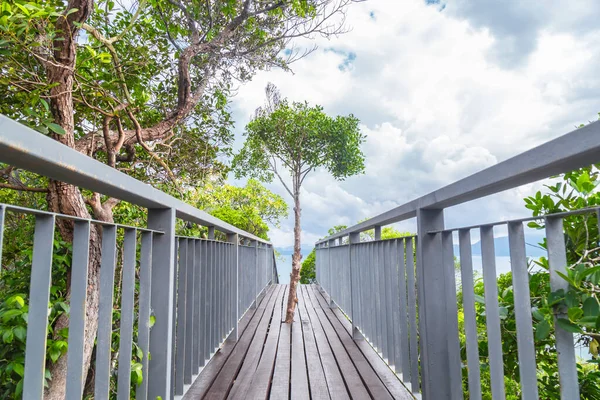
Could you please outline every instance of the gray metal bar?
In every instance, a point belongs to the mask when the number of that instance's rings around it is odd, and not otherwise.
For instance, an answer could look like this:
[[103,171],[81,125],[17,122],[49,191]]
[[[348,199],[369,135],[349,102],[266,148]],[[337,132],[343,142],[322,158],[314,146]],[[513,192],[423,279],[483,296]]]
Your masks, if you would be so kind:
[[40,215],[36,217],[34,236],[34,245],[31,272],[29,300],[28,321],[25,356],[23,392],[23,399],[42,399],[43,395],[47,330],[48,322],[48,307],[51,279],[51,273],[55,219],[53,215]]
[[136,229],[126,229],[124,234],[121,301],[119,353],[118,360],[119,366],[118,371],[117,398],[120,400],[128,400],[130,395],[131,379],[131,363],[133,336],[134,312],[135,269],[136,265]]
[[123,173],[76,150],[70,148],[58,142],[0,114],[0,151],[1,161],[59,181],[65,182],[129,202],[147,208],[172,208],[176,210],[177,216],[182,219],[206,226],[211,225],[215,226],[224,233],[235,233],[262,242],[266,241],[225,222],[211,215]]
[[408,255],[405,255],[406,239],[397,240],[397,257],[398,267],[397,271],[398,299],[397,303],[398,311],[398,320],[399,346],[398,357],[396,365],[396,372],[401,371],[404,382],[410,382],[411,366],[410,362],[409,329],[407,302],[406,264]]
[[141,231],[141,238],[139,279],[139,305],[138,328],[138,345],[143,355],[141,362],[142,366],[142,383],[136,387],[136,399],[147,399],[149,358],[150,324],[151,306],[151,285],[152,263],[153,232],[142,232]]
[[[413,393],[419,393],[419,360],[418,347],[419,343],[423,343],[424,339],[418,337],[417,330],[417,308],[419,311],[419,321],[425,318],[421,311],[421,301],[419,296],[419,302],[417,305],[417,295],[416,297],[417,286],[415,276],[415,253],[414,248],[417,239],[406,238],[406,267],[407,287],[408,309],[408,317],[410,325],[409,332],[409,346],[411,389]],[[424,369],[423,362],[421,364],[421,371]],[[422,354],[422,361],[424,357]]]
[[393,256],[392,241],[390,240],[384,242],[385,249],[385,267],[384,274],[385,296],[386,311],[385,324],[387,339],[386,357],[388,361],[388,364],[393,365],[395,358],[395,350],[393,318],[394,311],[397,307],[392,306],[394,305],[392,294],[392,268]]
[[150,332],[149,352],[151,356],[148,369],[148,399],[160,398],[166,400],[171,398],[172,346],[168,345],[173,342],[173,302],[175,267],[175,209],[149,209],[148,214],[148,227],[165,232],[153,236],[151,280],[151,312],[155,318],[155,323]]
[[202,339],[201,330],[201,296],[201,249],[200,240],[196,240],[193,242],[194,250],[194,261],[193,265],[194,273],[194,296],[193,300],[194,308],[194,314],[193,318],[194,322],[193,329],[193,343],[192,356],[193,360],[192,362],[193,374],[197,374],[202,360],[200,360]]
[[74,223],[73,240],[73,253],[71,271],[71,289],[69,323],[69,330],[67,360],[67,377],[66,398],[78,400],[82,397],[85,378],[83,371],[84,361],[84,343],[85,325],[88,271],[90,231],[90,222],[77,221]]
[[466,346],[468,373],[468,383],[470,400],[481,400],[482,396],[481,388],[480,365],[478,347],[478,336],[476,322],[476,318],[474,294],[474,279],[473,275],[471,241],[470,230],[459,230],[459,237],[460,262],[461,270],[461,280],[463,296],[464,324],[466,339]]
[[201,306],[202,314],[201,319],[202,323],[201,328],[202,348],[201,359],[201,363],[204,367],[209,356],[210,351],[209,346],[209,331],[208,327],[210,315],[209,304],[209,298],[210,288],[209,286],[210,280],[207,257],[208,249],[208,243],[202,239],[201,244],[201,295],[202,299]]
[[399,374],[401,371],[401,361],[402,357],[401,352],[400,321],[400,312],[398,278],[398,262],[399,258],[398,245],[399,240],[395,239],[391,242],[390,251],[390,274],[389,278],[390,292],[391,320],[393,341],[392,357],[389,364],[392,366],[394,371]]
[[530,292],[529,289],[529,276],[527,268],[527,259],[525,245],[524,229],[522,223],[512,223],[508,225],[508,232],[512,277],[514,296],[514,305],[517,330],[518,353],[520,380],[523,400],[538,400],[537,379],[537,369],[535,357],[535,347],[533,333]]
[[184,384],[192,384],[193,364],[193,348],[195,339],[194,336],[194,302],[195,262],[194,258],[195,254],[194,244],[195,240],[187,239],[186,247],[186,268],[185,315],[185,341]]
[[362,340],[363,337],[360,333],[357,328],[360,324],[360,296],[359,292],[362,281],[359,280],[359,269],[362,267],[359,262],[358,251],[356,244],[360,242],[360,234],[354,233],[349,236],[349,245],[348,247],[350,254],[349,272],[351,285],[350,290],[350,296],[352,320],[352,336],[354,340]]
[[379,242],[376,244],[378,251],[378,265],[376,266],[377,274],[377,281],[378,285],[376,294],[378,315],[378,342],[377,346],[381,355],[385,358],[386,345],[387,341],[387,333],[385,329],[384,322],[386,318],[385,313],[385,285],[383,273],[385,261],[384,254],[384,242]]
[[457,317],[458,313],[454,262],[453,243],[452,232],[444,232],[442,235],[443,259],[446,278],[445,280],[446,284],[446,310],[447,338],[449,368],[448,379],[450,380],[451,398],[456,400],[463,399],[462,386],[462,369],[460,351],[460,346]]
[[505,399],[505,395],[501,335],[499,314],[498,295],[496,271],[493,227],[484,227],[480,228],[481,236],[481,243],[482,261],[485,295],[486,321],[488,340],[488,350],[492,398],[495,400]]
[[[421,368],[423,387],[423,398],[428,399],[449,399],[451,393],[450,382],[448,378],[449,368],[447,345],[445,278],[445,272],[442,254],[442,234],[428,234],[431,230],[443,229],[444,224],[443,215],[443,210],[428,210],[418,210],[418,227],[419,237],[417,265],[417,269],[419,304],[419,317],[421,352],[422,361]],[[409,296],[413,289],[409,283]],[[409,304],[409,312],[413,306]],[[413,359],[411,351],[411,364]]]
[[[573,334],[562,329],[556,322],[556,318],[567,318],[565,308],[555,310],[555,328],[556,348],[558,356],[558,364],[561,398],[562,400],[579,399],[579,390],[577,368],[573,338]],[[548,255],[548,259],[550,268],[550,284],[552,292],[562,289],[566,292],[569,288],[568,282],[558,275],[557,271],[567,275],[567,260],[563,229],[563,222],[562,218],[553,218],[547,217],[545,220]]]
[[328,240],[347,235],[352,232],[362,232],[378,226],[383,226],[415,217],[418,209],[440,209],[460,204],[568,171],[598,162],[598,155],[600,151],[600,122],[594,122],[569,133],[472,175],[370,219],[355,225],[317,242],[320,243]]
[[240,310],[239,308],[240,290],[239,282],[240,268],[240,259],[239,236],[235,234],[229,234],[227,238],[229,242],[233,243],[232,254],[232,282],[231,282],[233,290],[232,290],[233,324],[233,330],[229,338],[233,341],[238,341],[238,322]]
[[97,334],[95,379],[95,398],[100,399],[109,397],[110,382],[111,358],[112,322],[114,287],[114,277],[116,262],[116,238],[117,234],[115,226],[102,226],[102,240],[99,295],[98,329]]
[[187,270],[187,239],[178,239],[179,259],[178,265],[177,280],[176,326],[175,369],[174,383],[175,395],[183,395],[184,383],[184,375],[186,354],[185,350],[186,334],[186,292]]
[[176,236],[174,240],[175,244],[175,257],[173,261],[174,267],[174,289],[172,293],[172,326],[173,332],[171,344],[172,350],[171,387],[171,398],[174,398],[176,382],[175,378],[176,374],[177,358],[177,333],[178,313],[177,308],[178,304],[179,282],[179,276],[180,270],[179,266],[180,260],[180,245],[181,239]]

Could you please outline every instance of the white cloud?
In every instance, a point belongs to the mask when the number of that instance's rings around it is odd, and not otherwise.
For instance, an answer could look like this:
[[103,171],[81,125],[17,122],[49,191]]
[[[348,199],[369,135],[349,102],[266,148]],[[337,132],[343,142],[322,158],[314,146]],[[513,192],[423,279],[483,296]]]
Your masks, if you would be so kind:
[[[509,1],[502,12],[473,5],[468,1],[458,1],[440,12],[440,5],[428,6],[424,0],[390,1],[379,0],[352,5],[347,12],[351,32],[331,40],[317,39],[319,50],[293,65],[294,74],[276,70],[260,73],[249,83],[241,87],[233,103],[240,147],[243,127],[256,108],[263,103],[265,84],[273,81],[288,99],[322,105],[331,114],[354,114],[361,119],[365,135],[366,174],[337,183],[324,171],[316,171],[305,182],[302,194],[303,243],[308,244],[325,235],[329,227],[340,224],[350,224],[390,209],[569,131],[580,123],[595,119],[600,108],[600,77],[597,73],[600,57],[600,28],[590,22],[589,14],[596,15],[600,9],[594,2],[588,2],[589,8],[558,9],[554,6],[545,7],[542,18],[535,12],[540,8]],[[534,184],[451,209],[447,214],[448,226],[459,226],[527,215],[521,199],[541,186]],[[280,228],[270,233],[277,246],[292,245],[292,216]],[[268,186],[288,199],[280,185],[275,182]]]

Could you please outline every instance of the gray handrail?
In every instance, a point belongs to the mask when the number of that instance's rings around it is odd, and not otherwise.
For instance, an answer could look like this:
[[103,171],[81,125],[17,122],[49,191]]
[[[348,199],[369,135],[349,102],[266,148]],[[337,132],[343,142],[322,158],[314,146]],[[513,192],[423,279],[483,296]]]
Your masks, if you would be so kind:
[[362,232],[378,226],[383,226],[415,217],[418,209],[441,209],[457,205],[552,176],[591,164],[600,160],[600,121],[596,121],[534,148],[416,199],[320,240],[316,244],[324,243],[332,239],[347,236],[351,233]]
[[269,242],[250,233],[246,232],[153,187],[89,157],[0,114],[0,161],[50,178],[94,191],[146,208],[173,208],[178,218],[206,226],[213,226],[223,233],[236,233],[243,237],[265,243]]

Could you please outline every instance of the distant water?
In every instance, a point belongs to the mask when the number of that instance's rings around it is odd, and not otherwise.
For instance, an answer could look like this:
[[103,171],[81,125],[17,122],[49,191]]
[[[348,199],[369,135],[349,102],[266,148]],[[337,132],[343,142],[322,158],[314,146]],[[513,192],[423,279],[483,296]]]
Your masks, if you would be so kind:
[[280,255],[277,260],[277,268],[279,276],[279,282],[283,284],[288,284],[290,281],[290,276],[292,268],[292,255]]

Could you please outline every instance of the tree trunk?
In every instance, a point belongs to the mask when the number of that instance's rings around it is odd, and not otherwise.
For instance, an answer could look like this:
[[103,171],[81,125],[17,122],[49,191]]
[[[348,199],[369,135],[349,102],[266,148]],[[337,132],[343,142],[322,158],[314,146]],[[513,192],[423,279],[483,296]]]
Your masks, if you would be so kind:
[[[79,24],[87,20],[93,9],[92,0],[69,0],[66,10],[76,10],[58,20],[57,27],[63,34],[54,43],[54,62],[46,64],[49,83],[56,84],[51,89],[50,107],[55,122],[63,128],[65,133],[61,135],[54,135],[54,139],[71,148],[75,147],[74,125],[73,88],[73,74],[76,58],[76,42],[79,30]],[[101,238],[101,233],[97,225],[92,225],[90,234],[88,276],[86,303],[86,316],[84,340],[84,360],[83,377],[87,376],[96,334],[98,322],[97,318],[99,303],[99,281]],[[80,188],[50,179],[47,198],[50,211],[85,218],[91,218]],[[65,398],[67,366],[67,356],[61,356],[57,362],[48,366],[52,379],[45,393],[45,399],[57,400]],[[59,219],[56,224],[64,240],[73,241],[73,222]],[[69,317],[64,313],[55,324],[55,333],[69,325]],[[68,291],[67,297],[70,297],[70,287]],[[95,218],[108,217],[104,215]],[[107,216],[112,220],[112,215]]]
[[[101,232],[98,226],[92,224],[90,235],[88,272],[85,320],[83,377],[85,378],[91,361],[98,324],[99,296],[99,281],[101,250]],[[50,185],[49,201],[52,211],[86,218],[90,217],[79,189],[73,186],[51,180]],[[64,399],[67,382],[67,358],[66,354],[54,363],[48,366],[52,379],[45,393],[44,399],[59,400]],[[57,221],[58,228],[65,240],[72,241],[73,230],[71,221]],[[58,332],[69,325],[69,314],[63,314],[57,321],[53,331]],[[70,297],[70,287],[69,292],[68,297]]]
[[294,190],[294,252],[292,258],[292,271],[290,277],[290,283],[286,317],[285,322],[289,323],[293,322],[294,314],[297,301],[297,286],[300,278],[301,260],[302,257],[301,252],[301,222],[300,193],[299,187]]

